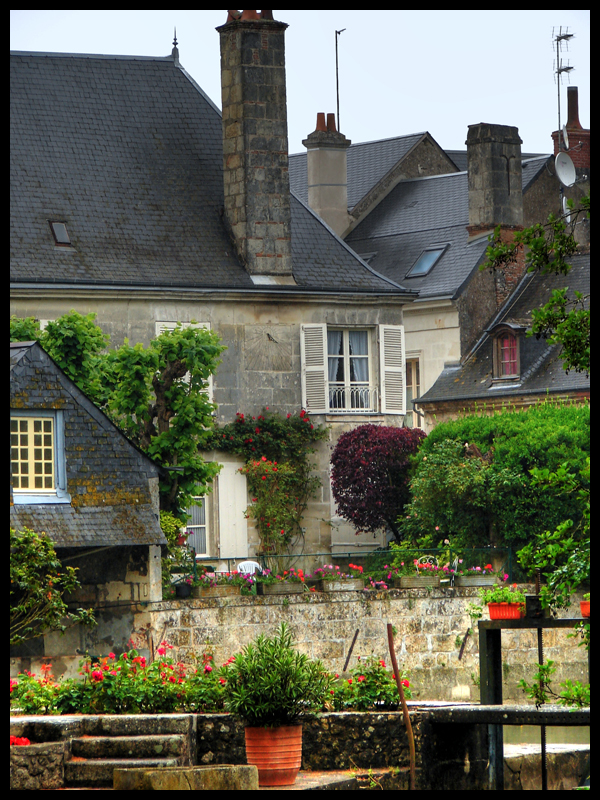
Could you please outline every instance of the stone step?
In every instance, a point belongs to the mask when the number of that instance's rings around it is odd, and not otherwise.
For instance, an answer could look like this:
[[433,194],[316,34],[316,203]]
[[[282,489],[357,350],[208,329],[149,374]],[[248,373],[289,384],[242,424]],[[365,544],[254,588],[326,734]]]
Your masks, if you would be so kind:
[[77,757],[65,763],[65,783],[67,787],[75,788],[79,786],[91,787],[98,786],[112,787],[114,770],[118,768],[128,769],[148,767],[152,768],[173,767],[178,766],[178,758],[148,758],[144,759],[128,758],[100,759],[81,759]]
[[89,759],[108,758],[153,758],[178,757],[185,760],[187,753],[187,738],[179,733],[174,735],[112,736],[86,736],[74,738],[72,742],[72,755]]

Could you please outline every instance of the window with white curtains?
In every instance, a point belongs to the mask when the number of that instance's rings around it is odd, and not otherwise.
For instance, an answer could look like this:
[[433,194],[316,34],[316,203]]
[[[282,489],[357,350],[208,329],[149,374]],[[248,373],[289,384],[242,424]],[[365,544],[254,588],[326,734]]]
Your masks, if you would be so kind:
[[329,401],[329,409],[345,409],[366,410],[371,408],[372,404],[370,394],[369,365],[369,335],[367,330],[327,330]]
[[406,414],[406,396],[404,330],[402,325],[378,324],[366,329],[331,327],[324,323],[307,323],[300,326],[300,340],[302,391],[302,406],[311,413],[348,414],[390,414],[402,416]]

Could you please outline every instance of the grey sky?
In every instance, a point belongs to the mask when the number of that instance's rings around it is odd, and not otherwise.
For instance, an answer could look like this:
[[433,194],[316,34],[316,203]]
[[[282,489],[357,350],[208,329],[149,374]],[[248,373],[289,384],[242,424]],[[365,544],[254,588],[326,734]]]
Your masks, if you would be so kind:
[[[558,127],[557,89],[553,71],[553,27],[562,26],[575,34],[562,58],[575,67],[561,89],[561,122],[566,122],[566,86],[579,86],[580,122],[590,128],[590,10],[551,10],[293,11],[274,11],[274,18],[290,24],[286,34],[289,152],[302,152],[302,139],[314,129],[317,112],[335,112],[335,30],[346,29],[339,37],[341,131],[355,143],[428,130],[445,149],[465,149],[467,126],[481,121],[519,126],[524,152],[552,152],[551,132]],[[226,11],[154,10],[145,11],[11,10],[10,45],[13,50],[159,56],[171,53],[173,29],[176,25],[181,64],[220,108],[219,41],[215,28],[226,22]]]

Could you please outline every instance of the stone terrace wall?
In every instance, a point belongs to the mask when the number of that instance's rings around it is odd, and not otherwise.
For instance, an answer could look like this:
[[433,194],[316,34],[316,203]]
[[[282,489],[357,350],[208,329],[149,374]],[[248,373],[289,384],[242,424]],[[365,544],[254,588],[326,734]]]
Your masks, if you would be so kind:
[[[171,601],[140,606],[134,618],[136,631],[145,632],[139,643],[142,652],[147,632],[151,630],[154,644],[164,639],[176,647],[171,654],[187,663],[209,646],[218,666],[263,632],[271,636],[283,620],[289,623],[298,649],[313,658],[321,658],[329,670],[341,672],[356,629],[359,633],[350,664],[351,668],[356,665],[356,656],[374,654],[389,662],[386,626],[390,621],[396,628],[395,639],[399,665],[409,671],[414,699],[479,701],[478,677],[479,662],[477,629],[468,636],[462,659],[458,658],[461,643],[471,624],[467,605],[477,601],[477,589],[441,588],[430,590],[421,589],[296,595]],[[527,702],[517,683],[522,677],[531,680],[537,659],[537,639],[535,630],[503,632],[504,702]],[[554,660],[557,668],[555,685],[566,679],[587,681],[587,652],[568,636],[570,629],[544,631],[544,658]],[[569,615],[579,617],[578,598],[574,599]],[[534,587],[522,587],[531,592]]]

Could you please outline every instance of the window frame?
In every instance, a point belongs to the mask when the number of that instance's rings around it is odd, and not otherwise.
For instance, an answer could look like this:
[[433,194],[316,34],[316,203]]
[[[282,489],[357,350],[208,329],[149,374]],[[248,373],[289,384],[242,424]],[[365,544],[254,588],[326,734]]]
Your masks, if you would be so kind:
[[[520,380],[520,339],[518,331],[510,327],[503,327],[494,332],[493,339],[493,378],[494,382],[502,382]],[[503,361],[502,359],[504,348],[503,341],[508,338],[512,338],[514,342],[515,358],[508,361]],[[503,364],[515,364],[515,372],[503,374],[502,369]]]
[[[405,333],[403,325],[391,324],[357,325],[317,323],[300,324],[301,385],[303,406],[309,413],[336,416],[366,416],[385,415],[406,416],[405,357]],[[331,408],[329,402],[329,358],[327,336],[329,330],[366,330],[369,335],[369,346],[370,408]]]
[[53,455],[54,469],[54,489],[33,490],[30,488],[24,489],[12,487],[12,474],[11,482],[13,501],[14,505],[38,504],[71,503],[71,497],[67,490],[67,481],[65,443],[64,414],[61,410],[49,409],[11,409],[10,420],[23,418],[34,419],[52,418],[54,423],[54,451]]
[[[373,377],[373,330],[367,327],[328,326],[326,332],[329,344],[329,334],[337,332],[342,333],[342,352],[338,354],[330,354],[328,345],[327,352],[328,414],[347,413],[374,413],[373,406],[378,406],[378,400],[371,402],[375,388]],[[367,354],[352,355],[350,345],[350,333],[366,333]],[[367,381],[352,380],[352,358],[366,359],[367,365]],[[330,358],[342,358],[344,382],[332,381],[329,377],[329,364]],[[332,404],[332,392],[343,391],[344,403],[349,393],[350,396],[350,406],[337,406]],[[364,397],[365,390],[368,398],[368,408],[352,405],[353,399],[356,393],[357,398]]]
[[[194,496],[194,500],[199,500],[203,501],[185,509],[186,513],[190,515],[190,520],[186,524],[186,532],[191,530],[195,534],[194,528],[204,528],[205,550],[201,552],[195,549],[196,558],[205,558],[209,557],[209,530],[208,519],[209,521],[207,495],[203,496]],[[192,509],[196,507],[204,509],[204,525],[193,525],[191,522]],[[189,537],[188,539],[188,547],[189,545]]]
[[[429,274],[434,268],[449,248],[451,244],[447,243],[445,244],[435,245],[431,245],[423,249],[416,260],[406,274],[405,278],[420,278]],[[423,256],[430,252],[438,252],[437,256],[427,270],[412,274],[417,265]]]
[[[424,429],[423,417],[419,415],[413,405],[412,401],[419,397],[421,385],[421,361],[419,355],[415,355],[407,354],[405,360],[406,382],[406,404],[405,427]],[[412,424],[408,422],[409,414],[412,420]],[[409,391],[412,395],[409,401]],[[409,366],[411,374],[409,377]],[[416,364],[416,369],[413,368]]]

